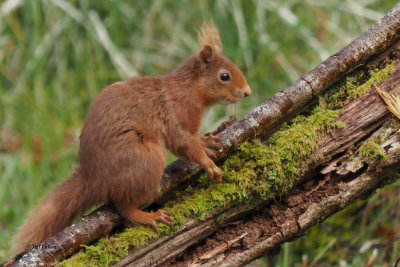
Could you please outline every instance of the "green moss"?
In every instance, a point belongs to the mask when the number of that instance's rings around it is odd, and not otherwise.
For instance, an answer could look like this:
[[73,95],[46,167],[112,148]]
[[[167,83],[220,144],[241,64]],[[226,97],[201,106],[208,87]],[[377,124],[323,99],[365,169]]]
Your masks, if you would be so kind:
[[372,162],[376,161],[383,162],[387,160],[386,154],[383,148],[378,144],[372,140],[371,140],[364,142],[364,144],[359,148],[358,152],[360,159],[366,162]]
[[159,237],[159,234],[154,231],[149,231],[149,228],[145,226],[138,226],[136,227],[128,228],[123,232],[112,237],[100,239],[96,245],[87,246],[83,246],[85,249],[85,253],[79,253],[71,259],[61,262],[58,266],[80,266],[84,267],[89,266],[108,266],[110,263],[117,262],[122,258],[128,254],[128,249],[131,247],[141,247],[147,244],[152,239]]
[[[155,232],[147,226],[139,226],[128,229],[114,236],[101,239],[97,244],[85,247],[84,251],[78,253],[71,258],[60,263],[59,266],[107,266],[127,255],[128,249],[132,247],[139,248],[147,244],[152,240],[161,236],[173,234],[183,226],[188,220],[193,219],[203,220],[220,213],[225,209],[240,204],[246,204],[253,207],[264,200],[271,199],[286,193],[292,186],[305,161],[319,156],[313,154],[320,137],[335,128],[341,128],[347,126],[343,123],[335,120],[341,110],[331,110],[343,106],[352,98],[360,96],[375,83],[381,82],[388,78],[394,69],[392,64],[379,71],[370,73],[370,79],[362,85],[357,84],[359,79],[363,77],[363,72],[357,72],[336,85],[321,99],[319,104],[309,116],[296,116],[289,125],[285,125],[264,143],[258,140],[254,140],[243,143],[237,151],[222,165],[224,184],[212,184],[205,175],[200,177],[198,189],[189,187],[185,192],[177,194],[177,200],[166,204],[163,209],[170,210],[175,224],[171,227],[159,223],[160,233]],[[360,149],[360,155],[366,160],[385,159],[386,155],[373,142]],[[216,218],[216,222],[224,217],[223,213]]]
[[370,74],[370,77],[368,81],[357,87],[352,87],[348,88],[348,93],[350,97],[355,98],[361,96],[362,96],[369,91],[374,84],[378,84],[388,80],[388,79],[392,73],[393,74],[396,70],[394,67],[394,62],[391,62],[393,63],[387,65],[383,68],[379,70],[374,71],[370,71],[369,76]]
[[400,123],[398,119],[394,118],[389,120],[385,122],[381,128],[377,131],[366,141],[362,144],[358,150],[358,155],[360,159],[366,162],[372,163],[373,162],[381,162],[379,163],[385,162],[387,158],[385,150],[381,147],[381,143],[382,144],[392,136],[393,132],[400,128]]
[[[396,70],[394,67],[394,60],[381,69],[372,70],[365,74],[363,70],[357,70],[350,75],[344,78],[331,88],[326,95],[325,100],[330,103],[325,107],[329,108],[338,107],[342,107],[346,104],[352,99],[365,95],[369,91],[370,91],[373,85],[381,83],[387,80]],[[360,84],[360,80],[365,80],[368,76],[368,80]]]

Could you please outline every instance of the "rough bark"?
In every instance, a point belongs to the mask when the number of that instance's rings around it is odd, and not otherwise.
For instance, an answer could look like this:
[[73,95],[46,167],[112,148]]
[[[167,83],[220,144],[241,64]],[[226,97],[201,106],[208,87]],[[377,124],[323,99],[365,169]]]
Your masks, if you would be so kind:
[[[400,35],[400,4],[397,4],[384,18],[353,42],[336,54],[330,57],[312,71],[302,77],[293,84],[256,108],[243,118],[220,133],[224,146],[217,154],[217,160],[223,160],[236,148],[247,139],[257,136],[269,136],[285,121],[294,116],[331,85],[346,74],[367,60],[393,45]],[[6,264],[12,264],[17,267],[29,264],[33,266],[41,266],[53,264],[73,253],[83,244],[87,244],[99,237],[105,235],[122,222],[113,209],[108,207],[101,208],[80,221],[42,244],[41,246],[54,248],[50,250],[33,249],[17,256]],[[196,178],[196,174],[202,170],[198,166],[178,160],[166,168],[158,194],[152,200],[161,203],[170,197],[171,192],[184,183]],[[353,144],[381,125],[375,120],[387,117],[388,112],[384,111],[382,114],[371,120],[366,129],[362,128],[361,134],[357,137],[353,137],[349,134],[331,141],[327,136],[326,144],[327,156],[331,150],[345,151],[348,146]],[[232,217],[241,215],[240,208],[232,209]],[[335,147],[335,143],[342,143],[341,147]],[[344,133],[334,133],[336,137],[340,136]],[[199,227],[202,223],[192,223]],[[156,242],[168,239],[173,237],[167,237]],[[374,93],[372,97],[378,99]],[[222,221],[220,226],[224,225]]]

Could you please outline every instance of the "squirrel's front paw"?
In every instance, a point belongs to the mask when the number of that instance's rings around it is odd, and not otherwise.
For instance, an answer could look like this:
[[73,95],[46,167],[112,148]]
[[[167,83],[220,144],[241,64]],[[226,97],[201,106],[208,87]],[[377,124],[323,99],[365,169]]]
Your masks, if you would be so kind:
[[219,149],[222,145],[220,141],[221,140],[221,136],[208,135],[206,136],[202,136],[200,140],[203,147],[208,148],[212,148]]
[[216,157],[217,150],[222,147],[222,145],[220,141],[221,137],[221,136],[208,135],[207,136],[203,136],[200,140],[203,147],[208,157],[215,159]]
[[216,181],[218,183],[222,183],[222,172],[220,168],[218,167],[213,163],[211,167],[206,168],[206,171],[208,175],[209,179]]

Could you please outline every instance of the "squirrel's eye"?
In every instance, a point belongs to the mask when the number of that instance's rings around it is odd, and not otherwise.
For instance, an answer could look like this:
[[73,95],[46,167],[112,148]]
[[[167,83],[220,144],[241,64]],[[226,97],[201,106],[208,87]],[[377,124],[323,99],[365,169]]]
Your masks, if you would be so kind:
[[230,80],[230,77],[228,73],[221,73],[220,75],[220,79],[223,81],[227,81]]

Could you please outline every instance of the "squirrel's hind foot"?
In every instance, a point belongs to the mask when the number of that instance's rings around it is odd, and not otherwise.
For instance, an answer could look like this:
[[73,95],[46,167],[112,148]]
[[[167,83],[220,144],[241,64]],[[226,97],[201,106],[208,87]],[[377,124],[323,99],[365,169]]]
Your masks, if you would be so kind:
[[159,233],[160,231],[157,225],[157,221],[165,224],[169,226],[173,226],[173,220],[171,215],[170,212],[163,210],[159,210],[155,212],[145,212],[139,209],[135,206],[128,206],[130,207],[126,207],[122,208],[122,207],[117,208],[122,216],[129,220],[130,222],[135,223],[143,224],[151,226],[155,231]]
[[173,221],[171,215],[172,214],[168,211],[162,210],[158,210],[158,211],[154,213],[149,213],[155,216],[154,218],[155,219],[151,221],[150,226],[158,233],[160,233],[159,227],[158,227],[156,222],[158,221],[163,223],[169,226],[171,226],[173,225]]

